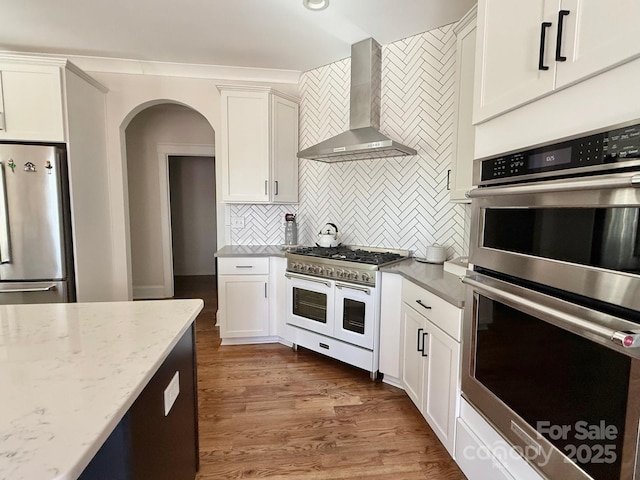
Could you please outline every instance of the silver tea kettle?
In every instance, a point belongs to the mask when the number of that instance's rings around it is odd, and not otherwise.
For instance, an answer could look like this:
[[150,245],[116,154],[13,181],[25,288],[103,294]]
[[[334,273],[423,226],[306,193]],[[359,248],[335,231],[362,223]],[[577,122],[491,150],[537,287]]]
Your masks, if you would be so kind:
[[320,230],[318,240],[316,244],[320,247],[335,247],[339,245],[338,236],[338,229],[336,225],[332,223],[328,223]]

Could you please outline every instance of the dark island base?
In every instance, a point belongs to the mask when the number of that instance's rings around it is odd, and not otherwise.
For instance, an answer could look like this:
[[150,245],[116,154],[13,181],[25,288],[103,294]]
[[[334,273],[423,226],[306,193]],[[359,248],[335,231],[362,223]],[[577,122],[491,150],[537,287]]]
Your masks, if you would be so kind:
[[[196,384],[195,339],[194,326],[191,325],[118,425],[81,475],[78,480],[194,480],[198,466],[197,395]],[[164,392],[177,371],[179,372],[180,393],[167,416],[164,415]]]

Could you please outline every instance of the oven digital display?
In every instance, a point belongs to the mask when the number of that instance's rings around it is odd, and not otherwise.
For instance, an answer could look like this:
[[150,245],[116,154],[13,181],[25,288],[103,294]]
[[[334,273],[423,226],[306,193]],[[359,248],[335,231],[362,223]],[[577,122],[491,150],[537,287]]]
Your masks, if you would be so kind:
[[566,148],[552,150],[548,150],[543,152],[530,155],[528,159],[529,161],[529,168],[536,169],[571,163],[571,156],[572,150],[571,146]]

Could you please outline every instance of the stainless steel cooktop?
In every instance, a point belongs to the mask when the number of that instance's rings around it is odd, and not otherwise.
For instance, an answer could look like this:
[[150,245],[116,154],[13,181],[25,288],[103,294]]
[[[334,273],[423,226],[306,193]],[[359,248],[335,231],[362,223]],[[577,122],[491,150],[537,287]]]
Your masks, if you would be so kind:
[[349,246],[341,246],[332,248],[318,247],[299,247],[286,253],[287,261],[287,272],[298,273],[324,278],[334,279],[375,286],[376,272],[381,267],[396,263],[406,259],[410,256],[410,252],[406,250],[395,250],[371,247]]

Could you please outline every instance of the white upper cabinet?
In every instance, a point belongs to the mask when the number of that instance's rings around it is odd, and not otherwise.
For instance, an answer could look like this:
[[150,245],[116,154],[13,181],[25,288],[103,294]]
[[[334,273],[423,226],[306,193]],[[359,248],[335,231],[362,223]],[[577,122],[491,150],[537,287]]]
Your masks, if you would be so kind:
[[475,128],[472,124],[474,80],[474,70],[476,43],[476,6],[458,23],[454,30],[457,37],[456,48],[456,81],[454,129],[453,137],[452,166],[449,178],[450,202],[471,202],[465,195],[472,187],[472,175],[474,155]]
[[584,0],[562,0],[562,10],[567,12],[563,17],[562,39],[559,54],[568,60],[557,64],[556,87],[568,85],[634,58],[640,56],[640,2],[636,0],[612,0],[608,1]]
[[222,105],[221,155],[223,175],[223,201],[230,203],[296,203],[298,199],[298,160],[296,155],[298,147],[298,104],[282,95],[269,89],[257,87],[225,87],[221,89]]
[[0,140],[24,141],[65,142],[65,135],[63,109],[63,95],[61,81],[61,70],[59,66],[37,65],[22,63],[0,63]]
[[272,193],[271,200],[275,203],[298,203],[298,160],[297,156],[298,146],[298,104],[286,98],[273,94],[270,96],[271,116],[271,165]]
[[636,0],[617,0],[609,2],[597,0],[478,0],[477,44],[473,122],[477,124],[536,99],[630,60],[640,55],[640,43],[637,39],[640,28],[640,3]]

